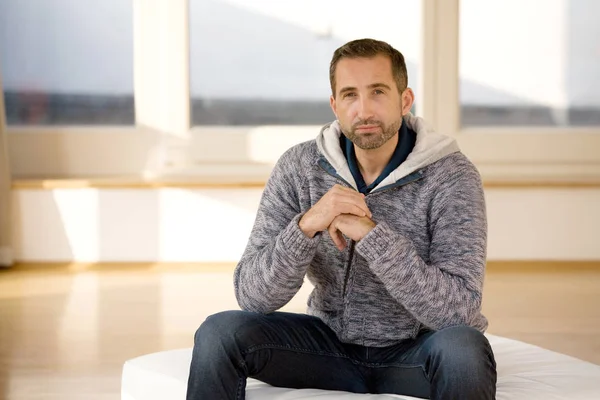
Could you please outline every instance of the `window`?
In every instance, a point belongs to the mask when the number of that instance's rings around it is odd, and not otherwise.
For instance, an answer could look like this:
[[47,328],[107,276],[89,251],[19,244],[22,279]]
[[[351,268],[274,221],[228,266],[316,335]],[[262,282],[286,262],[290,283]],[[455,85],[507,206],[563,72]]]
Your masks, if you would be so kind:
[[463,126],[551,126],[555,127],[600,125],[600,26],[597,22],[597,17],[600,13],[600,2],[594,0],[502,1],[460,0],[460,92],[461,120]]
[[328,66],[333,50],[346,41],[366,36],[388,41],[403,53],[408,64],[409,84],[416,92],[416,112],[438,131],[454,136],[487,181],[597,181],[600,177],[600,77],[599,28],[590,21],[600,12],[596,0],[505,0],[405,0],[397,2],[344,0],[106,0],[101,2],[0,0],[0,71],[8,110],[11,168],[16,177],[114,176],[191,177],[196,180],[246,177],[256,183],[267,177],[274,159],[290,145],[315,137],[319,125],[334,119],[329,106]]
[[372,0],[366,8],[363,1],[351,0],[190,0],[190,84],[192,125],[317,125],[330,122],[334,117],[329,105],[329,63],[334,50],[349,40],[366,37],[387,41],[404,54],[407,64],[410,87],[418,93],[421,26],[421,0],[391,2],[384,0]]
[[131,0],[109,0],[86,2],[71,0],[53,0],[37,1],[3,0],[0,4],[0,57],[7,121],[7,125],[131,125],[135,122],[133,92],[133,12]]

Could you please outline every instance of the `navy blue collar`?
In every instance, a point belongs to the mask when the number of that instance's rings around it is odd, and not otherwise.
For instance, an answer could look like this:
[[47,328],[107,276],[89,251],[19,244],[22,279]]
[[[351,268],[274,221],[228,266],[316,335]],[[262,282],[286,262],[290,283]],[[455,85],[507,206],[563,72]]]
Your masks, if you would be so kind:
[[409,129],[403,121],[398,132],[398,142],[392,157],[378,178],[374,182],[367,186],[359,169],[355,151],[354,144],[342,134],[340,137],[340,145],[349,165],[349,168],[357,185],[359,192],[365,194],[369,193],[394,170],[404,162],[413,149],[416,141],[416,133],[411,129]]

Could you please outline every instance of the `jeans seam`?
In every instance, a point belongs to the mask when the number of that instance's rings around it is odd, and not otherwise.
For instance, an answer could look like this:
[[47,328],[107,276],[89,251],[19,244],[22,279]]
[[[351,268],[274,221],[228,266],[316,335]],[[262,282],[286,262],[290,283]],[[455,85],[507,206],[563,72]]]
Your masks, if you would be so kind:
[[243,399],[245,394],[244,384],[246,380],[243,378],[239,378],[238,381],[238,386],[237,390],[236,399]]
[[246,355],[259,350],[268,349],[280,349],[285,350],[296,351],[311,354],[336,357],[341,358],[345,358],[354,361],[358,362],[347,356],[346,354],[323,351],[316,351],[314,350],[301,348],[293,346],[288,346],[276,344],[262,344],[249,347],[249,348],[242,352],[242,356]]
[[421,364],[408,364],[386,363],[363,363],[364,366],[372,368],[385,368],[389,367],[410,368],[420,368],[424,369],[424,366]]

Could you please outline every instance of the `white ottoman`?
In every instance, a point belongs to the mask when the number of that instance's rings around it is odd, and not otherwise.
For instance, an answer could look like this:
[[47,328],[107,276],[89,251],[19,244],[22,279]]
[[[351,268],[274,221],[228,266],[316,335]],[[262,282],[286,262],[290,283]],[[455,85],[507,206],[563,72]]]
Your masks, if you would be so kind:
[[[517,341],[487,334],[494,351],[498,370],[497,400],[600,400],[600,366]],[[129,360],[124,365],[122,377],[122,400],[184,400],[191,357],[191,348],[154,353]],[[325,400],[362,399],[378,400],[387,399],[414,399],[413,397],[393,395],[364,395],[312,389],[297,390],[277,388],[249,378],[247,386],[247,400],[300,400],[317,398]]]

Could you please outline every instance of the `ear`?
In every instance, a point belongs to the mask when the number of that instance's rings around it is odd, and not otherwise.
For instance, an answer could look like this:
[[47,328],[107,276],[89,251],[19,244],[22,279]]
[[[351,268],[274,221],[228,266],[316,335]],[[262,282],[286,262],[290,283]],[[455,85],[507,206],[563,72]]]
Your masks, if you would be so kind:
[[337,109],[336,100],[332,94],[330,97],[330,106],[337,120]]
[[407,88],[402,92],[401,97],[402,102],[401,103],[401,108],[402,106],[401,112],[402,116],[403,116],[409,113],[414,103],[415,97],[414,93],[411,88]]

